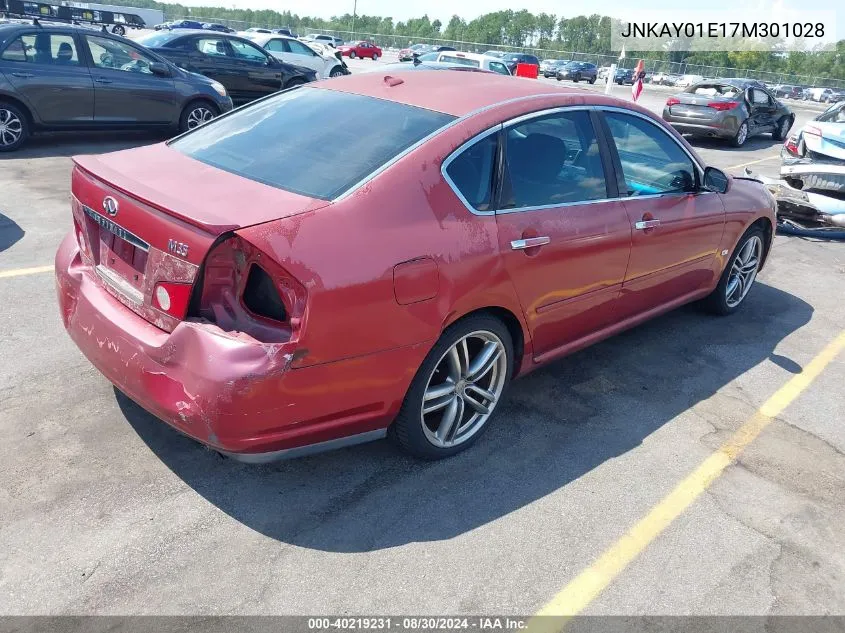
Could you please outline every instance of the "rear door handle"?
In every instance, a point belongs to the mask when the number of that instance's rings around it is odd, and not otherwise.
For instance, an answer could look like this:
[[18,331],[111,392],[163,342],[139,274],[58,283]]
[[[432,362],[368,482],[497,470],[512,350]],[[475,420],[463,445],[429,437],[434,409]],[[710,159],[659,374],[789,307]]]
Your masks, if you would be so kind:
[[104,78],[97,78],[95,81],[102,84],[109,84],[113,83],[113,80]]
[[660,226],[660,219],[652,219],[650,220],[645,220],[637,221],[634,225],[635,230],[644,230]]
[[511,241],[511,246],[512,250],[521,250],[545,245],[550,243],[550,237],[546,236],[542,236],[540,237],[536,237],[520,239]]
[[20,78],[30,78],[34,77],[34,73],[22,72],[11,72],[12,76]]

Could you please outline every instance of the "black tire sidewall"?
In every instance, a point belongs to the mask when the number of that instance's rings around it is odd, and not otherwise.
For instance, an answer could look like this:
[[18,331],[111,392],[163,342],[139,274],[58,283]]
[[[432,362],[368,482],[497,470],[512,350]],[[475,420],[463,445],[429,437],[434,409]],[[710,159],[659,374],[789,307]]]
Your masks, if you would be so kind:
[[219,109],[214,105],[209,102],[201,100],[194,100],[186,105],[181,114],[179,124],[179,132],[182,133],[189,131],[187,125],[187,121],[192,111],[198,107],[204,107],[212,111],[215,117],[220,115]]
[[26,112],[14,104],[0,100],[0,108],[9,110],[15,114],[21,122],[22,126],[22,132],[20,137],[14,144],[7,146],[0,146],[0,153],[17,151],[26,142],[30,135],[30,123]]
[[[431,460],[441,459],[458,453],[470,447],[484,434],[497,414],[506,393],[512,377],[514,362],[514,351],[512,337],[503,322],[494,316],[486,314],[480,314],[462,319],[447,328],[429,352],[417,371],[412,381],[396,419],[389,429],[389,434],[402,448],[418,457]],[[503,343],[508,358],[507,373],[503,390],[495,409],[484,425],[469,439],[459,445],[446,448],[438,447],[432,444],[425,435],[419,413],[428,381],[437,364],[448,349],[464,336],[474,331],[488,331],[496,335]]]

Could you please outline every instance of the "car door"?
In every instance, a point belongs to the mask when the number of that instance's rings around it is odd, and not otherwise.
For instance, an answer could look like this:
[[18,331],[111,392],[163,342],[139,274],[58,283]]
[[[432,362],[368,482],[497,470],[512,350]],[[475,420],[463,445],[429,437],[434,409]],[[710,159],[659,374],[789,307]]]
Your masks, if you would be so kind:
[[746,91],[750,98],[750,125],[752,133],[760,133],[770,131],[775,127],[774,115],[776,111],[774,100],[770,97],[766,91],[758,88],[750,88]]
[[724,228],[725,209],[720,195],[700,188],[702,170],[699,164],[671,134],[650,118],[635,112],[607,109],[602,113],[617,172],[617,184],[633,232],[630,260],[622,289],[618,317],[622,319],[677,302],[713,285],[719,273],[717,254]]
[[311,69],[318,73],[318,78],[323,78],[326,67],[326,62],[313,50],[304,44],[295,40],[285,40],[289,50],[287,57],[282,61],[295,65],[302,66]]
[[171,124],[178,116],[181,100],[175,89],[173,78],[154,75],[149,66],[157,61],[138,48],[125,41],[99,35],[85,34],[84,39],[91,57],[91,72],[95,88],[94,119],[96,123]]
[[79,54],[79,42],[73,34],[51,31],[42,27],[36,31],[23,33],[10,41],[0,54],[0,68],[17,93],[43,123],[50,125],[91,124],[94,114],[94,84],[88,67]]
[[276,61],[265,51],[253,43],[237,39],[230,39],[229,43],[232,49],[235,62],[241,74],[243,89],[243,99],[248,101],[262,97],[279,90],[282,86],[282,76],[280,64]]
[[536,113],[504,126],[500,140],[504,143],[501,192],[496,216],[500,252],[520,301],[531,335],[537,360],[555,355],[611,323],[629,259],[631,244],[631,228],[623,203],[618,200],[609,154],[597,135],[594,118],[588,109],[569,108]]
[[191,38],[186,45],[186,52],[179,56],[184,60],[178,64],[187,70],[198,73],[217,81],[223,85],[235,103],[241,103],[246,99],[247,89],[247,78],[243,76],[241,67],[236,61],[227,37],[215,34],[209,34]]

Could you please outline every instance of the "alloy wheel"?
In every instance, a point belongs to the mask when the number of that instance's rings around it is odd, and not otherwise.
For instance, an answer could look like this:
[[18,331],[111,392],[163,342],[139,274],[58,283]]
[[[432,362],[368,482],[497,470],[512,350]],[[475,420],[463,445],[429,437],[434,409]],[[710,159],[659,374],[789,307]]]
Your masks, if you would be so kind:
[[740,127],[737,134],[737,145],[743,145],[747,139],[748,131],[748,127],[746,123],[743,123]]
[[786,117],[784,117],[781,123],[780,136],[782,139],[786,138],[791,124],[790,119]]
[[760,265],[762,253],[762,240],[756,235],[752,235],[745,243],[734,258],[726,287],[726,304],[732,309],[741,303],[749,291],[756,277]]
[[23,124],[17,114],[7,109],[0,108],[0,145],[8,147],[13,145],[19,141],[23,133]]
[[193,129],[213,119],[215,115],[208,107],[200,106],[193,109],[189,114],[187,118],[187,125],[188,129]]
[[476,434],[484,425],[492,413],[504,390],[508,371],[506,350],[502,340],[490,331],[474,331],[461,338],[445,352],[436,365],[426,385],[420,415],[421,421],[426,438],[436,447],[447,448],[464,443]]

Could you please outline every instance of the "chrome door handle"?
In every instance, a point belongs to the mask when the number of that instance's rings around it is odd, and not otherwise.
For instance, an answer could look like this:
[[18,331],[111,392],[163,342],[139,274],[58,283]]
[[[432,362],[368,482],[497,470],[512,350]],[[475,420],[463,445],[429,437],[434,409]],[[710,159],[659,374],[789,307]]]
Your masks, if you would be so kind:
[[511,246],[512,250],[521,250],[545,245],[550,243],[550,238],[546,236],[536,237],[515,240],[511,241]]
[[20,78],[31,78],[35,75],[33,73],[25,72],[11,72],[12,76]]
[[647,220],[637,221],[634,225],[635,230],[644,230],[660,226],[660,219],[653,219],[651,220]]

